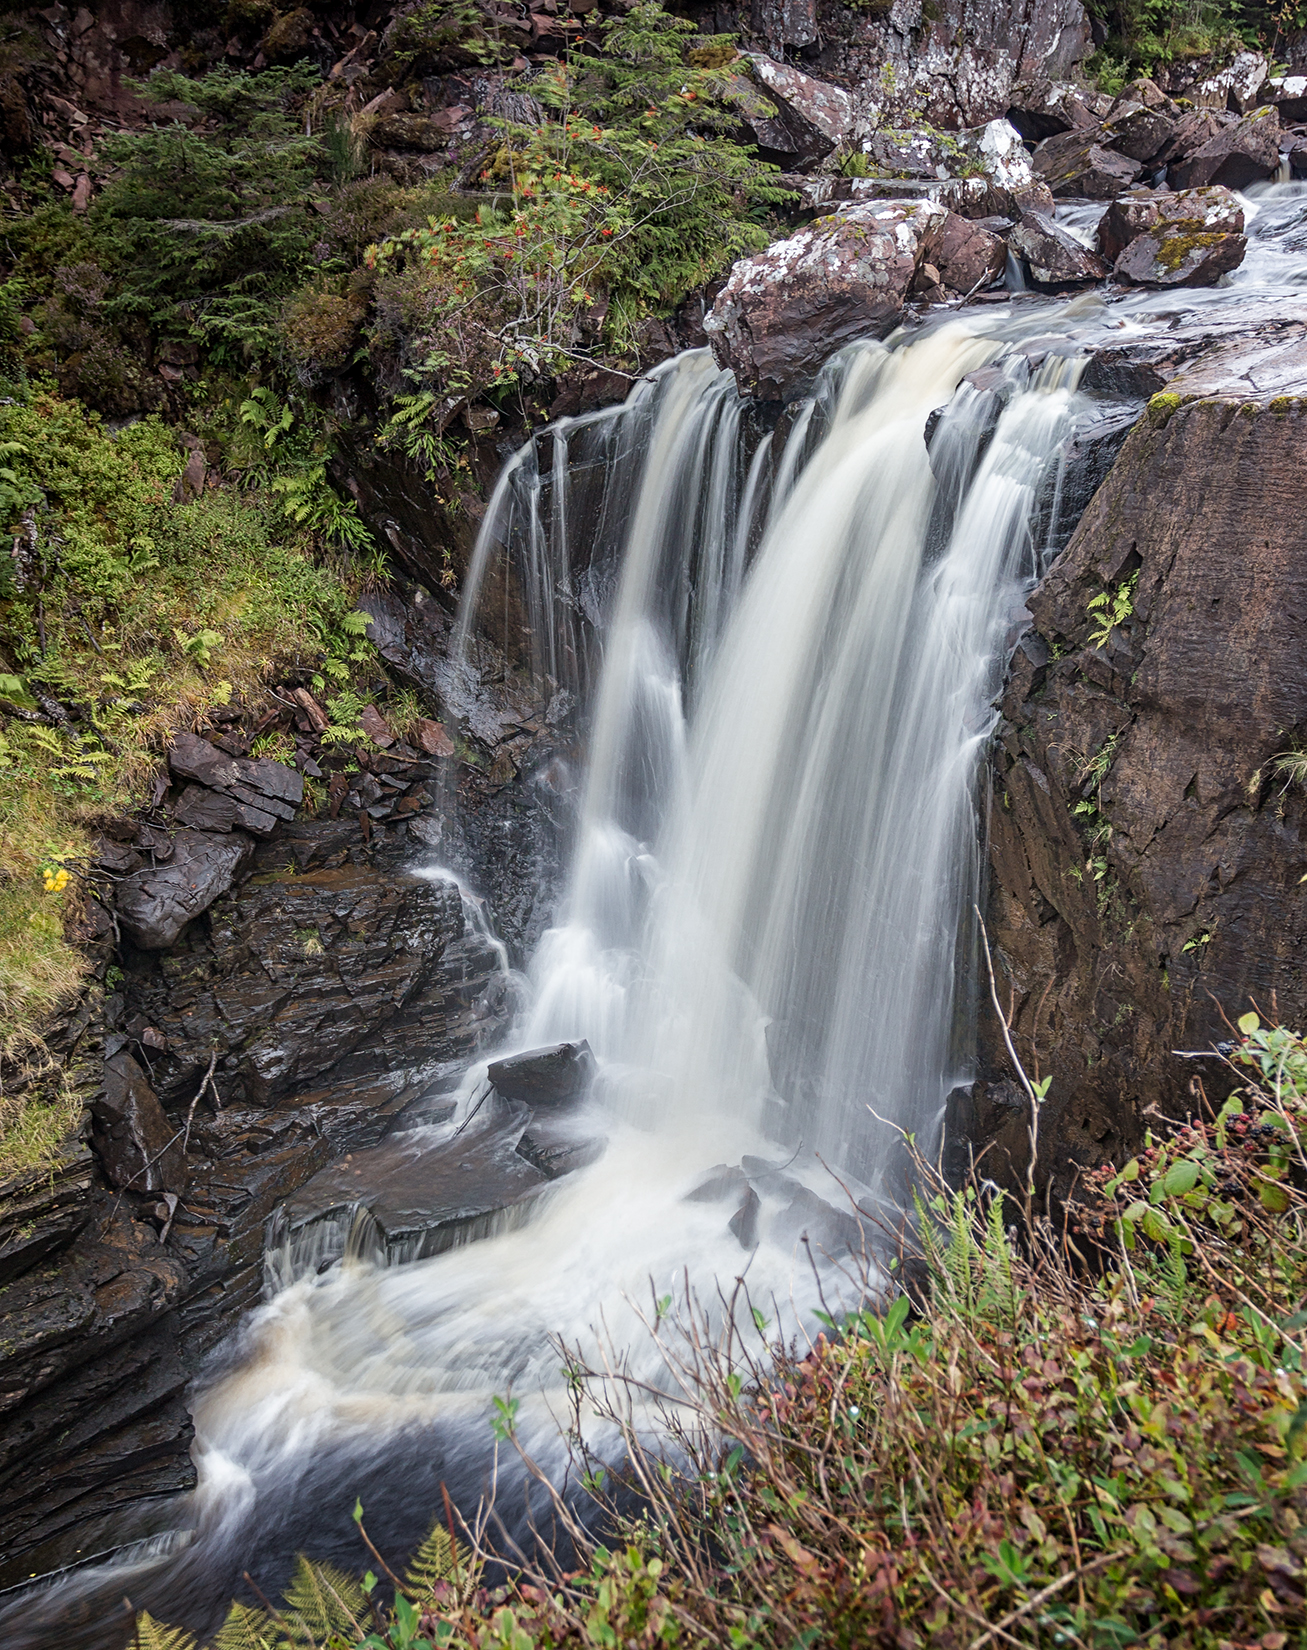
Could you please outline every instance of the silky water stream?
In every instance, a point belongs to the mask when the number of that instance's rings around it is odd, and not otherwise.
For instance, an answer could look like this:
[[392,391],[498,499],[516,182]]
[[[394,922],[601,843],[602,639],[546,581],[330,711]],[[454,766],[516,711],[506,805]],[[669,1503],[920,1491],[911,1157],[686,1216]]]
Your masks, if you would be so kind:
[[[193,1398],[199,1483],[183,1512],[186,1533],[59,1584],[0,1623],[8,1641],[97,1643],[97,1600],[130,1598],[167,1619],[210,1626],[246,1571],[274,1595],[299,1549],[357,1570],[363,1558],[349,1515],[358,1495],[382,1551],[404,1552],[450,1495],[470,1515],[491,1479],[493,1399],[513,1395],[522,1445],[553,1475],[565,1473],[567,1396],[558,1341],[617,1362],[654,1391],[671,1382],[646,1322],[654,1296],[692,1297],[704,1326],[761,1347],[751,1308],[761,1308],[771,1336],[809,1333],[818,1304],[837,1312],[877,1287],[874,1217],[894,1210],[903,1191],[896,1130],[937,1139],[946,1094],[969,1074],[983,754],[1007,652],[1021,629],[1025,593],[1069,525],[1059,519],[1064,459],[1084,409],[1074,355],[1027,351],[977,322],[947,325],[896,346],[856,345],[827,366],[809,400],[768,432],[704,351],[678,357],[637,386],[626,406],[565,425],[509,462],[491,506],[470,580],[459,646],[471,646],[495,558],[511,557],[530,619],[533,670],[550,693],[574,696],[587,762],[563,907],[530,963],[530,995],[511,1048],[585,1037],[600,1061],[586,1124],[608,1140],[602,1158],[552,1185],[523,1225],[431,1259],[391,1266],[350,1258],[320,1273],[290,1267]],[[544,1502],[501,1448],[497,1509],[519,1539]],[[458,1119],[428,1132],[437,1153],[484,1093],[483,1066],[463,1082]],[[687,1198],[716,1167],[742,1164],[732,1198]],[[733,1222],[745,1171],[752,1185],[748,1231]],[[594,1422],[589,1446],[612,1457],[619,1440]]]

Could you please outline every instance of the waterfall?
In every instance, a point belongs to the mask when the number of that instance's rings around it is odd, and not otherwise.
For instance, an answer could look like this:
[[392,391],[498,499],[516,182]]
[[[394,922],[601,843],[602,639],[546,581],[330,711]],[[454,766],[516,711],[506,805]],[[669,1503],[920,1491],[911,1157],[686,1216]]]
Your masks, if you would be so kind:
[[966,383],[925,444],[926,422],[962,377],[1002,353],[999,344],[953,325],[905,349],[861,344],[831,364],[781,446],[762,543],[748,556],[771,453],[746,439],[731,379],[700,352],[665,374],[627,527],[620,582],[602,630],[603,667],[590,720],[588,778],[564,909],[533,960],[534,1006],[519,1034],[519,1046],[586,1037],[604,1063],[606,1099],[624,1117],[650,1130],[713,1117],[750,1140],[816,1155],[875,1187],[893,1158],[886,1124],[931,1135],[950,1087],[967,1076],[965,975],[980,871],[975,786],[1009,633],[1039,566],[1038,513],[1075,420],[1074,373],[1060,357],[1033,373],[1026,354],[1010,354],[984,391]]
[[[324,1270],[289,1269],[194,1399],[199,1485],[184,1515],[195,1537],[161,1560],[89,1569],[5,1624],[24,1643],[82,1598],[131,1599],[159,1616],[213,1625],[247,1568],[266,1592],[280,1588],[297,1549],[355,1568],[359,1557],[349,1513],[358,1495],[382,1550],[402,1553],[428,1525],[444,1490],[472,1509],[490,1473],[492,1399],[513,1393],[523,1448],[559,1478],[568,1467],[560,1341],[658,1391],[673,1381],[649,1328],[651,1298],[695,1296],[706,1330],[761,1341],[815,1329],[817,1311],[854,1307],[881,1276],[846,1264],[878,1207],[896,1200],[898,1129],[933,1140],[949,1088],[970,1074],[974,903],[980,894],[980,779],[1006,653],[1021,630],[1024,599],[1058,533],[1061,466],[1082,409],[1073,363],[970,322],[902,343],[853,345],[827,366],[808,401],[769,422],[702,351],[679,357],[636,386],[624,406],[555,426],[508,461],[482,528],[451,669],[473,671],[477,632],[527,633],[528,664],[542,701],[570,694],[587,773],[563,905],[530,964],[530,995],[512,1046],[586,1037],[600,1062],[585,1124],[608,1141],[601,1159],[549,1185],[523,1218],[466,1247],[392,1267],[350,1249]],[[500,1513],[512,1534],[529,1540],[531,1486],[500,1456]],[[592,1449],[614,1457],[621,1440],[581,1416]],[[439,1152],[455,1137],[435,1126],[414,1147]],[[482,1063],[463,1085],[468,1098],[486,1094]]]

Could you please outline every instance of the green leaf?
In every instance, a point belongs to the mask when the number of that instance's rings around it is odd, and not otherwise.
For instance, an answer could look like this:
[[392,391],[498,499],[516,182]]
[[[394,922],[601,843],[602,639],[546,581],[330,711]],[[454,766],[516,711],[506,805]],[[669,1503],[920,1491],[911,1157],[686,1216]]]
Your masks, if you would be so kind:
[[1182,1159],[1172,1165],[1167,1169],[1160,1182],[1163,1193],[1169,1197],[1179,1197],[1193,1190],[1199,1179],[1199,1170],[1197,1164],[1187,1159]]

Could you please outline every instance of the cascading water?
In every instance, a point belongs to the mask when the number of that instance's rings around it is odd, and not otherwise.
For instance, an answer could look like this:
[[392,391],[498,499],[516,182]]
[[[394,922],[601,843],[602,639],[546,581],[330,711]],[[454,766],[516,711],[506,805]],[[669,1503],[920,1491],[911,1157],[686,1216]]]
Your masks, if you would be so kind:
[[[556,430],[548,465],[533,447],[509,463],[486,521],[461,634],[470,637],[478,594],[511,587],[489,577],[495,557],[511,557],[531,620],[534,669],[544,689],[583,693],[600,663],[581,731],[590,754],[564,910],[531,962],[532,997],[514,1046],[586,1037],[602,1063],[589,1121],[609,1139],[603,1159],[553,1186],[525,1225],[431,1259],[390,1267],[355,1259],[289,1282],[253,1318],[195,1404],[200,1473],[189,1548],[99,1580],[162,1615],[208,1621],[248,1567],[267,1592],[279,1587],[296,1548],[355,1561],[349,1509],[361,1494],[377,1540],[401,1551],[432,1517],[444,1483],[465,1507],[474,1504],[489,1471],[491,1397],[514,1392],[523,1442],[536,1459],[562,1471],[565,1394],[554,1336],[595,1354],[602,1343],[655,1390],[668,1376],[636,1303],[687,1287],[719,1329],[731,1315],[729,1280],[741,1275],[777,1333],[802,1332],[819,1300],[849,1307],[869,1281],[848,1264],[847,1186],[866,1210],[892,1194],[892,1126],[932,1134],[951,1085],[967,1076],[970,911],[980,884],[976,787],[1004,656],[1056,513],[1060,465],[1079,410],[1074,367],[1056,354],[1034,369],[1030,356],[956,323],[902,347],[856,346],[827,368],[809,405],[767,434],[704,351],[679,358],[637,388],[627,406]],[[744,1160],[756,1200],[745,1231],[728,1202],[687,1198],[714,1166]],[[471,1105],[415,1142],[436,1152],[476,1120]],[[522,1530],[522,1485],[499,1501],[511,1526]]]
[[[997,353],[995,344],[951,328],[905,351],[865,345],[828,370],[809,413],[796,422],[764,540],[720,644],[690,648],[669,619],[697,601],[715,617],[739,588],[747,519],[718,537],[733,550],[662,581],[680,457],[700,450],[699,430],[679,404],[691,392],[706,412],[731,390],[703,356],[681,364],[631,530],[595,719],[589,780],[563,922],[544,938],[532,967],[536,1004],[520,1034],[524,1046],[586,1036],[605,1064],[609,1102],[647,1128],[714,1116],[876,1182],[891,1157],[869,1110],[915,1131],[930,1132],[968,1055],[957,1025],[957,975],[979,877],[974,786],[1004,643],[1038,562],[1036,510],[1073,420],[1072,374],[1061,358],[1032,376],[1026,356],[1011,356],[999,390],[964,388],[927,449],[921,433],[944,388]],[[712,474],[713,493],[732,490]]]

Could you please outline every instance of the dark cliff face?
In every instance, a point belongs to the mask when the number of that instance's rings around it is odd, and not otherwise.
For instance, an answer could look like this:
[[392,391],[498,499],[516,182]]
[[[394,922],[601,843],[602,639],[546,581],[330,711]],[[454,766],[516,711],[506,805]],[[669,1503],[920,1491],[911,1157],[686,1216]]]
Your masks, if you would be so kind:
[[[362,835],[354,820],[291,823],[257,848],[250,879],[194,921],[167,951],[128,954],[123,977],[109,997],[91,992],[80,1025],[80,1071],[95,1124],[91,1150],[77,1143],[59,1168],[8,1187],[0,1209],[0,1390],[3,1584],[153,1531],[153,1510],[194,1481],[185,1388],[263,1291],[265,1224],[283,1202],[342,1153],[375,1144],[401,1110],[470,1058],[503,1021],[505,980],[495,948],[468,927],[456,888],[412,874],[429,852],[400,825]],[[180,1173],[150,1149],[156,1178],[130,1174],[155,1137],[185,1147]],[[124,1107],[111,1079],[120,1067],[131,1077],[133,1107]],[[203,1088],[211,1053],[217,1089]]]
[[[1307,897],[1299,886],[1307,865],[1301,834],[1307,799],[1278,758],[1299,748],[1307,731],[1307,687],[1303,627],[1307,609],[1307,517],[1300,500],[1307,406],[1297,393],[1269,394],[1222,372],[1219,362],[1150,403],[1062,556],[1029,601],[1035,627],[1015,654],[993,766],[988,924],[1018,1053],[1030,1073],[1053,1077],[1044,1127],[1047,1171],[1062,1190],[1076,1173],[1135,1145],[1151,1115],[1179,1116],[1195,1104],[1194,1076],[1222,1093],[1220,1062],[1179,1058],[1173,1051],[1209,1051],[1250,1008],[1296,1025],[1307,1011]],[[1025,1114],[1011,1105],[996,1018],[981,1014],[985,1083],[978,1086],[979,1130],[998,1143],[996,1168],[1023,1149]],[[1114,611],[1121,617],[1103,646],[1089,640]],[[1284,343],[1296,356],[1301,377],[1302,339],[1299,331]]]

